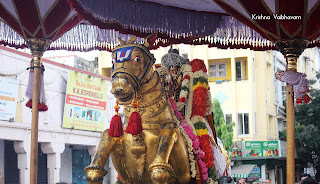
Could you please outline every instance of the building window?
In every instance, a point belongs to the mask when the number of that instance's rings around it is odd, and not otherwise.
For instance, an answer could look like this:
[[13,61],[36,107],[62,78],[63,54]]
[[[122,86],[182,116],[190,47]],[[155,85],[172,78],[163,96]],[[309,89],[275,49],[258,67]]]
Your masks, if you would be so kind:
[[238,134],[240,135],[245,134],[249,134],[249,113],[238,113]]
[[226,125],[233,123],[232,122],[232,114],[227,114],[225,115],[225,119]]
[[210,64],[209,67],[209,74],[211,78],[220,77],[226,77],[227,75],[227,68],[226,63],[213,63],[215,64]]
[[223,82],[227,82],[231,80],[232,80],[231,69],[231,58],[226,58],[224,59],[220,59],[208,60],[208,68],[209,82],[216,82],[218,81]]
[[281,85],[282,91],[282,106],[284,106],[285,108],[286,104],[286,83],[284,82],[282,82],[282,87]]
[[235,58],[236,62],[236,79],[237,81],[246,80],[248,79],[247,68],[247,58]]

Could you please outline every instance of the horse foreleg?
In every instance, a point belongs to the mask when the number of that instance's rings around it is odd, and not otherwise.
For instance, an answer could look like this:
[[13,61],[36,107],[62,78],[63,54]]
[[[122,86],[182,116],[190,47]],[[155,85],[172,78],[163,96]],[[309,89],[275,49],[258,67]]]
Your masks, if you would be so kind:
[[97,151],[90,165],[85,168],[86,176],[86,177],[88,184],[102,184],[103,180],[103,178],[107,173],[107,172],[104,168],[104,166],[109,156],[113,149],[116,144],[118,138],[114,137],[109,137],[108,132],[108,130],[105,130],[102,135]]
[[166,123],[162,125],[157,149],[154,161],[153,162],[149,167],[149,171],[151,176],[151,179],[154,184],[166,184],[170,175],[170,173],[174,173],[172,166],[168,163],[169,157],[170,155],[175,142],[177,141],[178,135],[178,128],[176,124],[174,123]]

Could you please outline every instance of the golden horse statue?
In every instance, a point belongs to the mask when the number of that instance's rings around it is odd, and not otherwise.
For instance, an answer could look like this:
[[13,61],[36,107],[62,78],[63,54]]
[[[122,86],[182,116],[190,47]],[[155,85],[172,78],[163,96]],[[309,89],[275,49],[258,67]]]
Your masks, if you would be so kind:
[[121,132],[121,136],[110,136],[109,129],[104,131],[96,153],[90,165],[85,168],[85,170],[88,184],[102,184],[103,176],[107,173],[103,168],[109,156],[111,155],[112,161],[121,178],[121,183],[127,184],[150,183],[158,184],[177,183],[189,183],[191,178],[187,144],[185,138],[181,133],[176,122],[175,116],[165,93],[161,79],[158,73],[154,71],[153,66],[155,60],[153,55],[149,52],[148,47],[153,44],[156,38],[156,33],[147,37],[144,44],[135,44],[135,37],[133,37],[127,42],[120,40],[121,45],[115,48],[112,54],[113,60],[112,83],[112,93],[116,97],[119,104],[124,106],[125,125],[128,126],[129,116],[136,111],[141,115],[142,131],[136,134],[132,133],[127,133],[129,129],[125,127],[126,131]]

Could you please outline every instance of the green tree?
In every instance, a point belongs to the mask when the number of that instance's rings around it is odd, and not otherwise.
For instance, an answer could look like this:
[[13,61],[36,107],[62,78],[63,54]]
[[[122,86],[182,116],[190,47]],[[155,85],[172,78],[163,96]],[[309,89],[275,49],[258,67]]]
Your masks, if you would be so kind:
[[[305,163],[309,162],[313,163],[312,156],[312,150],[320,157],[320,134],[319,135],[320,129],[320,89],[311,88],[309,95],[310,95],[311,101],[305,105],[305,103],[296,105],[295,116],[295,137],[296,147],[299,158],[303,160]],[[320,182],[320,168],[319,170],[320,162],[319,164],[320,158],[319,159],[317,165],[318,165],[317,170],[318,170],[316,178]],[[282,131],[279,135],[281,140],[286,140],[286,132]],[[320,81],[310,81],[311,85],[315,83]],[[320,75],[318,72],[317,79],[320,79]]]
[[[298,153],[300,158],[306,162],[310,162],[313,163],[312,156],[311,154],[313,150],[319,157],[320,155],[320,133],[319,135],[320,129],[320,90],[318,89],[312,88],[310,92],[311,101],[307,104],[297,105],[297,108],[295,114],[296,125],[295,132],[295,139]],[[317,181],[320,181],[320,172],[316,172],[318,173],[316,177]],[[317,81],[311,81],[311,84],[315,83]],[[320,78],[319,73],[317,76],[318,80]],[[317,165],[319,166],[319,158]],[[317,168],[318,171],[320,170]]]
[[223,110],[221,108],[220,104],[218,100],[214,99],[213,102],[214,110],[213,108],[214,118],[215,127],[217,135],[221,140],[226,149],[230,149],[228,148],[232,145],[233,135],[233,128],[235,125],[235,123],[233,122],[227,125],[225,121]]

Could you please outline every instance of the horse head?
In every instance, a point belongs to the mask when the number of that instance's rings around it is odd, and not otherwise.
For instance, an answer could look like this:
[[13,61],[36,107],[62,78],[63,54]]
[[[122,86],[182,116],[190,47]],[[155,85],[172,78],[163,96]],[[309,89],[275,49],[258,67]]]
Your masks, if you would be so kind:
[[153,44],[157,37],[156,32],[146,38],[144,44],[140,44],[134,43],[137,37],[133,36],[131,37],[128,42],[126,42],[120,39],[120,45],[115,48],[112,53],[112,60],[113,64],[112,75],[112,88],[111,92],[117,99],[119,103],[125,105],[130,104],[136,95],[141,86],[146,83],[151,79],[153,74],[152,65],[154,64],[155,60],[154,56],[150,52],[148,48]]

